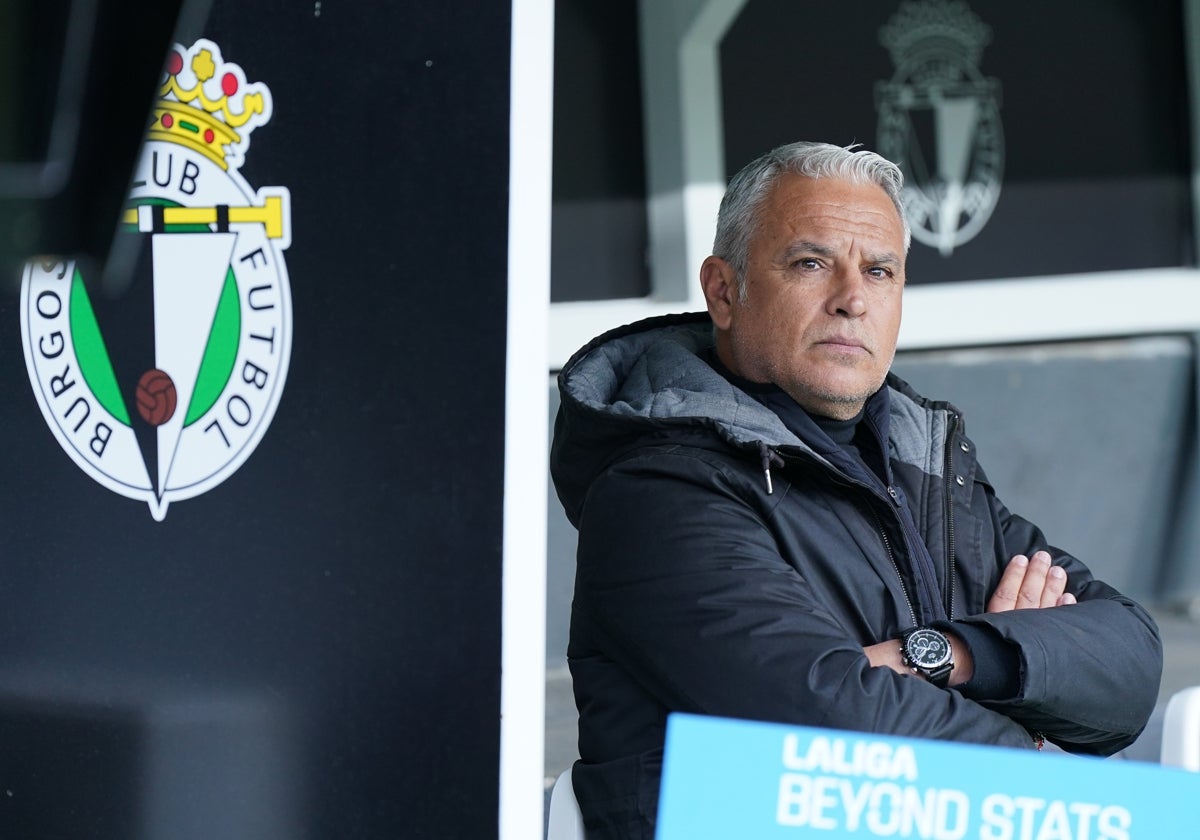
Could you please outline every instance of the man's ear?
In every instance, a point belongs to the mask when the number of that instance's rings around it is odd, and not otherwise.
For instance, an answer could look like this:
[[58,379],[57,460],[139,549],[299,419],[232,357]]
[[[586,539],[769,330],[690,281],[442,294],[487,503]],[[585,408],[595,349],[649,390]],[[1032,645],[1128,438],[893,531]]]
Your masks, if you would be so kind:
[[718,256],[709,256],[703,262],[700,271],[700,280],[709,313],[716,328],[720,330],[728,330],[732,319],[732,310],[738,298],[738,290],[735,270],[728,262]]

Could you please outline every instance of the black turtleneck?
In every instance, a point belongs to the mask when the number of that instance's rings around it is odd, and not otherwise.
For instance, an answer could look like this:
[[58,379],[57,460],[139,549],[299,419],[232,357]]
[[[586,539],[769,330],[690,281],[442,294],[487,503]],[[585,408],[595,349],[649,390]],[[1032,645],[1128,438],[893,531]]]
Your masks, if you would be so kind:
[[854,417],[846,420],[841,420],[810,414],[814,422],[836,443],[843,447],[853,446],[854,439],[858,424],[864,416],[864,410],[860,410]]

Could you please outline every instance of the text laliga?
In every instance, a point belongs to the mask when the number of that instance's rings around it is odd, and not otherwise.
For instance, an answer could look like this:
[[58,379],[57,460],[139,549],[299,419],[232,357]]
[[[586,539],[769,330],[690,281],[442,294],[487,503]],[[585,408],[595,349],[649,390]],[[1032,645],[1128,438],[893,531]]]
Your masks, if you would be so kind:
[[[943,840],[963,840],[971,832],[970,801],[966,793],[955,789],[920,788],[899,782],[917,780],[916,754],[907,746],[815,736],[802,753],[797,735],[787,735],[784,740],[783,763],[787,771],[780,778],[776,817],[778,824],[826,830],[866,831],[877,837],[901,836]],[[978,832],[971,835],[979,840],[1129,840],[1132,817],[1128,810],[1119,806],[992,794],[982,800]]]
[[893,745],[884,742],[850,741],[818,735],[812,738],[804,752],[800,751],[800,738],[795,734],[789,734],[784,737],[782,759],[784,767],[789,770],[814,771],[831,774],[894,780],[902,778],[914,782],[918,776],[916,757],[912,747],[905,744]]

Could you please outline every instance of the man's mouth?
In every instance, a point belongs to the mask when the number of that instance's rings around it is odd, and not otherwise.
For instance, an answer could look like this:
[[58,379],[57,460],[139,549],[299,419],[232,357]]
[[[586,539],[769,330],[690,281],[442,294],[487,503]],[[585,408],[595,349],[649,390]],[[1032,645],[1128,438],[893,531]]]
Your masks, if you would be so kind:
[[848,336],[830,336],[817,342],[818,345],[825,346],[831,349],[838,350],[843,352],[854,353],[858,352],[865,353],[870,352],[861,340]]

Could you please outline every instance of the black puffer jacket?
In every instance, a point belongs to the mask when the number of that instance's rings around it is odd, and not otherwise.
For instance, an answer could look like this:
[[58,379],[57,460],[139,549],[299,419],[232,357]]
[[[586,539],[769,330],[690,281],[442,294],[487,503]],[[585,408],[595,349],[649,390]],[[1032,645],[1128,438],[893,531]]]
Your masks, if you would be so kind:
[[[697,357],[711,345],[711,323],[704,314],[653,319],[609,332],[578,352],[559,376],[562,403],[555,427],[551,469],[560,500],[581,534],[568,656],[580,716],[575,788],[590,838],[652,838],[666,715],[678,711],[1026,748],[1037,731],[1071,751],[1110,755],[1141,731],[1155,702],[1163,662],[1157,628],[1142,608],[1095,578],[1079,560],[1047,544],[1039,529],[1005,509],[979,467],[957,411],[947,403],[929,402],[891,376],[885,406],[891,495],[847,478],[810,442],[800,440],[771,412]],[[982,702],[870,665],[862,649],[916,623],[945,618],[983,626],[1019,651],[1020,691],[1010,699]],[[1060,608],[984,614],[985,604],[1010,556],[1046,548],[1065,569],[1078,604]],[[893,498],[904,498],[932,560],[932,575],[917,568]]]

